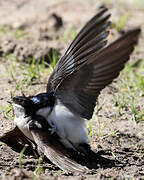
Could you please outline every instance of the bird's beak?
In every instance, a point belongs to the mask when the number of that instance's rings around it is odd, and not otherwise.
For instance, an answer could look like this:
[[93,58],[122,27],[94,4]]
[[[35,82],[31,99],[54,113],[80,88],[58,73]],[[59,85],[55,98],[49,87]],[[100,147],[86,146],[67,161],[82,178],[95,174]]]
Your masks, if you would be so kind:
[[17,96],[12,99],[13,103],[20,105],[24,107],[32,105],[32,101],[28,98],[23,96]]

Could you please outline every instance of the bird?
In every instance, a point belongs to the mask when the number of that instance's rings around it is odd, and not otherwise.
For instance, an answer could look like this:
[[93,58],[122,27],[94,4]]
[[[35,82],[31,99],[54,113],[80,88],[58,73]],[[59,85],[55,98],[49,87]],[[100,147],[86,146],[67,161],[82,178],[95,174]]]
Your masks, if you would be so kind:
[[44,154],[49,159],[60,168],[66,172],[74,172],[76,171],[81,172],[88,169],[77,164],[68,157],[65,156],[65,149],[71,150],[87,157],[91,151],[89,140],[86,128],[85,121],[91,119],[96,105],[98,101],[98,97],[102,89],[103,89],[119,76],[120,71],[124,68],[125,64],[130,58],[131,53],[133,52],[134,48],[138,41],[139,37],[141,31],[139,27],[127,31],[116,40],[109,44],[107,43],[109,34],[109,28],[111,23],[109,19],[111,15],[106,7],[104,7],[99,9],[95,16],[91,18],[76,36],[56,65],[52,73],[49,78],[46,90],[46,92],[31,96],[15,96],[12,103],[15,115],[14,122],[19,130],[31,141],[36,143],[40,154]]

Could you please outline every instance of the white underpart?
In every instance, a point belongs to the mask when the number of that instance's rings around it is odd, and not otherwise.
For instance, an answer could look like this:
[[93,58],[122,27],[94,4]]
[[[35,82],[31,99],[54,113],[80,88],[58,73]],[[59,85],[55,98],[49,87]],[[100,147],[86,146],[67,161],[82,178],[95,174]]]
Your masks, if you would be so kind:
[[47,119],[49,116],[51,112],[51,108],[49,107],[45,107],[40,109],[35,113],[38,115],[40,115]]
[[[74,114],[59,101],[57,100],[56,104],[55,104],[53,109],[51,113],[49,115],[50,109],[51,108],[44,108],[38,111],[37,114],[44,116],[48,121],[50,125],[51,124],[52,124],[56,126],[56,131],[57,133],[61,138],[62,143],[66,146],[70,148],[74,148],[74,146],[76,146],[81,143],[88,143],[88,136],[86,131],[84,119],[83,119],[78,116]],[[46,114],[49,114],[48,117]],[[47,113],[46,112],[47,109]]]
[[32,135],[30,131],[29,132],[28,117],[26,119],[25,114],[25,112],[23,107],[19,105],[15,104],[13,104],[13,108],[15,112],[15,116],[14,121],[15,125],[24,133],[24,135],[28,137],[29,139],[34,140]]

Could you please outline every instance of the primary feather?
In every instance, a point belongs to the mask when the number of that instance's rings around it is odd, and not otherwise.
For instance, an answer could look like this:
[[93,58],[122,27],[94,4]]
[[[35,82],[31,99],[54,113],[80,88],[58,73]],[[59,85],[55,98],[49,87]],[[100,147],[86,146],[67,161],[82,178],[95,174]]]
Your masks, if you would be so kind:
[[109,14],[106,14],[107,10],[106,8],[103,8],[85,25],[75,38],[69,47],[61,58],[58,62],[52,74],[49,79],[49,81],[47,87],[47,91],[56,91],[56,90],[63,80],[72,73],[73,73],[82,67],[86,62],[86,57],[94,53],[98,53],[100,49],[104,47],[105,46],[107,42],[106,37],[108,36],[108,32],[107,30],[110,24],[108,20],[110,16]]
[[106,47],[105,46],[107,42],[107,37],[109,33],[108,28],[110,24],[109,19],[110,15],[106,13],[108,9],[103,8],[86,24],[78,34],[57,64],[52,74],[49,79],[47,87],[47,92],[53,91],[57,99],[72,112],[76,114],[82,118],[91,119],[96,104],[97,98],[103,88],[112,82],[112,80],[118,76],[120,71],[124,68],[125,63],[129,60],[130,55],[132,52],[138,40],[140,32],[139,28],[129,31],[113,43]]

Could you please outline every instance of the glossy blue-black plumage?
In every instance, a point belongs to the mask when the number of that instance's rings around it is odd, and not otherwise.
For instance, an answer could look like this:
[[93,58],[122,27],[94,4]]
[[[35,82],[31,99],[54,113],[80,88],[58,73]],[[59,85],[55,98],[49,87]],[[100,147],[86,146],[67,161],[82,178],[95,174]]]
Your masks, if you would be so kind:
[[17,96],[13,98],[13,102],[20,105],[24,107],[26,111],[26,114],[31,116],[36,113],[35,112],[41,108],[48,107],[53,107],[55,102],[55,97],[53,92],[49,92],[51,93],[41,93],[35,96],[31,96],[27,97],[23,96]]

